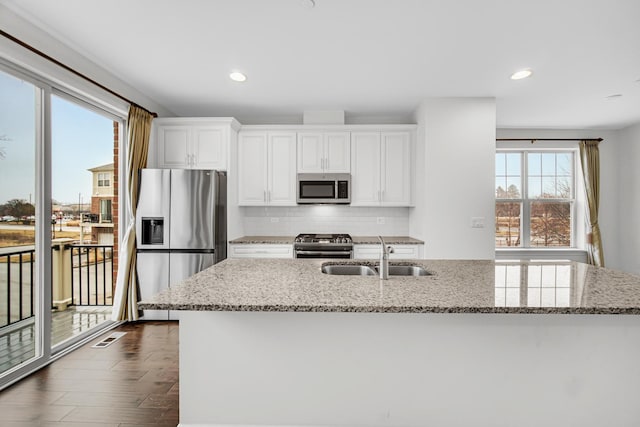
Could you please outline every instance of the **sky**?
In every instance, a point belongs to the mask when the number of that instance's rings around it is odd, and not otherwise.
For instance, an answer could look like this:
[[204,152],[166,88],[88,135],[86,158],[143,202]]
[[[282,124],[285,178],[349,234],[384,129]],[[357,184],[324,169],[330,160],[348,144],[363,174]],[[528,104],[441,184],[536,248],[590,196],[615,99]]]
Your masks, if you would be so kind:
[[[52,95],[52,196],[55,201],[78,204],[80,193],[83,203],[90,203],[92,187],[91,174],[87,169],[113,162],[113,120],[62,98]],[[0,148],[4,156],[0,159],[0,204],[12,199],[35,200],[35,86],[0,71],[0,135],[10,140],[0,140]]]

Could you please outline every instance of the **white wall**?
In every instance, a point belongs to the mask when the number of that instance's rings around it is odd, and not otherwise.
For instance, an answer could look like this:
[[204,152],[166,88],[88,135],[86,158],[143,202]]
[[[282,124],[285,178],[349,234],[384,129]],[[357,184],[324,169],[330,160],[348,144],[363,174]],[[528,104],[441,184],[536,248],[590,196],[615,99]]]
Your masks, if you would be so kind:
[[618,216],[619,237],[618,244],[619,268],[624,271],[640,274],[640,123],[619,131],[617,175],[619,185]]
[[261,235],[294,236],[300,233],[346,233],[356,236],[384,235],[391,236],[404,236],[409,235],[409,208],[374,208],[320,205],[315,206],[277,207],[241,207],[239,212],[242,216],[244,235]]
[[[599,146],[600,156],[600,191],[601,195],[599,213],[599,222],[602,234],[605,266],[616,269],[625,269],[620,259],[618,220],[619,192],[618,175],[618,157],[620,137],[618,131],[612,130],[596,130],[592,129],[576,130],[536,129],[498,129],[496,138],[562,138],[591,139],[604,138]],[[556,146],[562,148],[578,148],[578,141],[567,142],[563,141],[536,142],[536,147],[549,148]],[[584,219],[579,211],[577,230],[584,229]],[[584,248],[584,234],[576,238],[579,247]],[[578,189],[584,191],[581,181],[578,181]],[[581,204],[580,208],[584,211],[585,207]],[[582,176],[578,176],[578,180],[582,180]],[[523,142],[525,146],[531,143]],[[501,146],[506,146],[504,141]]]
[[[494,187],[496,117],[495,98],[433,98],[423,102],[415,114],[418,125],[416,152],[416,172],[415,195],[416,207],[410,211],[410,235],[425,241],[425,259],[494,259]],[[485,228],[471,228],[472,217],[484,218]]]
[[[96,64],[80,53],[75,51],[66,44],[57,40],[54,35],[49,34],[33,25],[15,13],[5,5],[0,4],[0,27],[6,32],[30,45],[125,97],[152,111],[157,112],[159,116],[175,116],[172,112],[157,103],[102,67]],[[109,106],[115,106],[127,113],[128,105],[121,100],[79,77],[42,58],[4,37],[0,37],[0,58],[6,59],[27,69],[42,75],[64,87],[70,87],[92,101],[102,105],[106,99],[110,102]],[[123,47],[114,45],[115,50]]]

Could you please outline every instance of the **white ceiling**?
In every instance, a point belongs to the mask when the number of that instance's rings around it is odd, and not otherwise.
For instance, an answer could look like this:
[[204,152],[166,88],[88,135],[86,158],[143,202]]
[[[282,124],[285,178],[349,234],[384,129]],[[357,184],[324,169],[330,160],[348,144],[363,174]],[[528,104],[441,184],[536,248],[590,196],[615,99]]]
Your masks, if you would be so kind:
[[[620,128],[640,121],[640,0],[317,0],[315,9],[304,8],[302,0],[3,0],[11,9],[180,116],[234,116],[244,123],[300,123],[304,110],[345,110],[348,122],[407,122],[422,99],[429,97],[497,97],[497,127],[574,128]],[[533,77],[520,81],[509,80],[511,72],[527,67],[534,69]],[[237,69],[247,73],[248,80],[241,84],[230,81],[228,73]],[[611,94],[623,94],[615,101],[603,99]]]

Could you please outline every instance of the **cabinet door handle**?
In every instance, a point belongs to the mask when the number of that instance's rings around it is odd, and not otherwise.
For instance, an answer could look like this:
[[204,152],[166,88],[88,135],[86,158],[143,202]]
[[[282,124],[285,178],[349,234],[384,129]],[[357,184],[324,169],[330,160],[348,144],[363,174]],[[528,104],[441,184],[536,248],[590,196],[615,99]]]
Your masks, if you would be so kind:
[[324,169],[327,170],[329,169],[329,159],[327,158],[324,159],[324,165],[325,163]]
[[267,200],[266,191],[265,189],[263,192],[263,201],[266,203]]

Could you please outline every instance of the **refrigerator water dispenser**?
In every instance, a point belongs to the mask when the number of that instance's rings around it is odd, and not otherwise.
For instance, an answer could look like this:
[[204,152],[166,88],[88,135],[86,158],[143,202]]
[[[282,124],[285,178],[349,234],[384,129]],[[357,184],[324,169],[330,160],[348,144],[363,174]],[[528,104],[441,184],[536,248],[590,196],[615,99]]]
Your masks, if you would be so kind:
[[147,218],[143,217],[141,222],[142,228],[141,244],[145,245],[162,245],[164,242],[164,218]]

